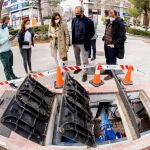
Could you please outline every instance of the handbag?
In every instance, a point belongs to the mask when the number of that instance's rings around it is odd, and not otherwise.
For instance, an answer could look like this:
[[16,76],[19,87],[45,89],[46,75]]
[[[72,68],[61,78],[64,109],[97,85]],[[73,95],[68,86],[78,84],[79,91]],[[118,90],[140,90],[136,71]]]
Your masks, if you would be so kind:
[[124,57],[125,51],[123,46],[122,48],[118,48],[117,51],[117,58],[120,59],[124,59]]

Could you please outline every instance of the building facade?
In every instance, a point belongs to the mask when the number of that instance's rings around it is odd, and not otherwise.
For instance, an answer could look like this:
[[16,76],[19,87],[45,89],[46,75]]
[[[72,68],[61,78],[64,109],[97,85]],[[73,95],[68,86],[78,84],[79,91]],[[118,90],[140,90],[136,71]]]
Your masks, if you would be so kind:
[[11,20],[10,21],[10,25],[11,25],[15,28],[20,28],[20,27],[22,20],[26,19],[30,19],[31,21],[31,25],[36,25],[39,21],[39,13],[37,8],[38,8],[32,0],[5,0],[3,5],[3,9],[2,14],[3,16],[8,15],[9,15]]
[[42,3],[42,11],[43,17],[45,17],[52,16],[53,12],[57,12],[62,13],[62,9],[59,4],[61,1],[62,0],[53,0],[53,2],[50,2],[50,0],[43,0]]
[[83,5],[85,9],[85,13],[87,16],[90,12],[91,13],[95,14],[101,18],[106,17],[108,15],[108,11],[111,9],[113,9],[117,10],[118,13],[120,17],[124,17],[129,15],[126,13],[126,9],[130,7],[131,7],[131,3],[128,2],[128,0],[120,0],[122,1],[118,0],[83,0]]

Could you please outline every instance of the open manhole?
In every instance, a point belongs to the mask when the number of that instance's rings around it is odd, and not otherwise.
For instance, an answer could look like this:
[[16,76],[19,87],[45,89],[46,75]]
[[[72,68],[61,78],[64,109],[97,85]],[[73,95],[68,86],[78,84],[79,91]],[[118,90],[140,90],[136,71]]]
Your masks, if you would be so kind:
[[[29,77],[25,80],[17,92],[13,96],[9,95],[7,97],[7,90],[4,95],[0,98],[5,100],[0,107],[0,110],[3,114],[1,118],[2,124],[1,129],[8,130],[5,126],[14,131],[20,135],[32,141],[42,145],[75,146],[87,145],[92,147],[96,147],[97,145],[115,143],[119,141],[123,141],[127,139],[126,129],[123,122],[121,117],[119,108],[116,102],[116,98],[117,93],[106,93],[88,94],[82,86],[67,73],[62,95],[60,94],[56,94],[51,92],[43,86],[36,81]],[[147,134],[150,130],[150,120],[147,111],[144,106],[149,99],[143,91],[134,91],[127,93],[129,101],[132,106],[137,117],[141,120],[139,132],[142,134],[140,135]],[[7,99],[11,99],[9,103]],[[8,104],[5,105],[6,101]]]

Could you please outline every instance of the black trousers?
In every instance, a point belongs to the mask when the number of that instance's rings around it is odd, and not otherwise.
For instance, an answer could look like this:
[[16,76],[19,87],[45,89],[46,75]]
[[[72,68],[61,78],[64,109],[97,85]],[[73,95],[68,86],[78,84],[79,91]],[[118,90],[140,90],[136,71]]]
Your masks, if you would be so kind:
[[[108,47],[110,46],[104,45],[105,54],[106,62],[107,65],[116,65],[117,63],[116,50],[115,48],[112,48]],[[107,70],[106,73],[107,73],[112,76],[113,76],[111,70]]]
[[[96,39],[92,40],[91,41],[91,47],[93,50],[93,58],[96,58]],[[89,58],[91,58],[91,48],[89,51]]]
[[29,67],[29,71],[32,71],[31,60],[31,52],[32,52],[31,48],[27,49],[20,49],[21,54],[23,59],[24,68],[26,73],[28,73],[28,69]]
[[5,76],[8,81],[11,80],[15,79],[15,76],[13,72],[13,67],[12,69],[13,65],[13,54],[11,50],[8,50],[10,51],[0,53],[0,59],[2,63],[4,70]]

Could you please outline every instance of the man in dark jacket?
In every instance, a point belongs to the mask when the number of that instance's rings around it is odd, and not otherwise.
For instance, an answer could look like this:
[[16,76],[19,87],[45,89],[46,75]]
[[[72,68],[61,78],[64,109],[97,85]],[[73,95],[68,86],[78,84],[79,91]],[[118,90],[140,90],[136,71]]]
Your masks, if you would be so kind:
[[[76,61],[76,65],[80,66],[81,65],[80,52],[81,52],[83,64],[86,65],[90,64],[89,63],[88,58],[89,51],[91,48],[91,40],[94,35],[94,25],[92,20],[88,18],[84,15],[84,8],[80,6],[77,6],[75,9],[75,13],[76,17],[72,20],[72,43],[74,47],[74,52]],[[84,69],[83,77],[82,80],[83,82],[87,81],[87,69]],[[80,73],[79,72],[82,70],[78,70],[74,71],[74,74]]]
[[[105,34],[103,38],[105,44],[104,45],[105,54],[106,60],[106,64],[111,65],[116,65],[117,61],[117,57],[121,59],[123,59],[124,55],[124,45],[126,38],[126,34],[125,27],[121,18],[117,16],[117,11],[113,10],[110,10],[109,12],[109,16],[110,18],[106,26]],[[105,77],[104,80],[109,80],[113,78],[113,76],[111,70],[107,70],[109,71],[105,71],[104,74],[108,74],[109,75]]]

